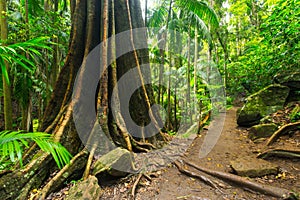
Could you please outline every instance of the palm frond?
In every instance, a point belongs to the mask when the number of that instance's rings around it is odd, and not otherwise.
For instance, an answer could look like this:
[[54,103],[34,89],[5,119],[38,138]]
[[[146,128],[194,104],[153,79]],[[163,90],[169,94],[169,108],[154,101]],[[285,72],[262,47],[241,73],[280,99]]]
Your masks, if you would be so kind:
[[24,146],[28,148],[28,140],[34,141],[42,150],[51,154],[59,168],[62,168],[62,166],[69,163],[72,156],[60,143],[55,142],[50,134],[40,132],[26,133],[19,131],[2,131],[0,134],[0,157],[9,157],[12,162],[19,160],[22,167],[23,165],[22,158]]
[[214,27],[218,27],[219,25],[219,21],[217,15],[213,9],[207,4],[207,2],[195,0],[175,0],[176,5],[182,9],[185,10],[187,10],[194,13],[201,19],[202,19]]
[[0,54],[0,61],[1,71],[7,83],[9,83],[9,77],[8,72],[7,72],[5,63],[3,58]]
[[148,26],[151,27],[160,27],[166,23],[166,16],[168,15],[168,11],[166,7],[165,6],[161,6],[161,7],[154,9],[153,12],[148,20]]
[[[2,73],[9,84],[9,78],[7,70],[6,71],[5,61],[11,64],[15,63],[19,65],[23,68],[29,71],[33,71],[35,68],[35,63],[31,60],[35,60],[35,56],[41,56],[41,53],[37,50],[42,49],[52,50],[53,49],[49,46],[55,43],[53,43],[49,42],[49,37],[39,37],[27,41],[6,46],[0,46],[0,61],[1,69]],[[27,53],[28,56],[29,54],[29,58],[23,56],[23,53]]]
[[194,24],[199,31],[203,36],[203,37],[207,39],[208,43],[211,44],[212,42],[212,40],[210,32],[207,26],[203,20],[197,15],[196,14],[191,12],[190,14],[189,12],[189,19],[191,20],[192,24]]

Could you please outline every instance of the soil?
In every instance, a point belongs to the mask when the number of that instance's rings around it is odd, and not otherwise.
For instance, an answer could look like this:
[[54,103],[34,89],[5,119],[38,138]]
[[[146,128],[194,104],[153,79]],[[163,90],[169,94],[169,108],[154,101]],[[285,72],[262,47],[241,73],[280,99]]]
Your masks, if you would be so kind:
[[[272,200],[277,198],[267,196],[229,182],[226,182],[198,171],[189,166],[185,168],[202,175],[210,179],[221,189],[217,190],[197,179],[185,175],[178,171],[174,164],[170,164],[167,168],[143,176],[138,182],[135,192],[135,198],[132,197],[132,188],[137,179],[137,175],[126,176],[122,179],[112,180],[110,176],[106,182],[99,181],[103,190],[103,194],[100,200],[129,200],[133,199],[140,200],[194,200],[220,200]],[[194,139],[192,144],[184,155],[184,159],[209,169],[224,172],[233,173],[229,161],[246,156],[257,156],[260,152],[264,152],[267,148],[266,145],[266,139],[254,142],[248,138],[248,132],[249,128],[238,127],[236,123],[236,107],[227,111],[225,121],[220,138],[210,153],[204,158],[199,158],[199,151],[205,137],[207,130],[202,131],[200,135]],[[250,180],[261,184],[284,188],[299,194],[300,190],[300,159],[283,158],[273,157],[268,159],[268,161],[277,165],[280,167],[279,173],[257,178],[249,178]],[[300,129],[290,134],[283,136],[267,149],[276,148],[285,149],[293,149],[300,150]],[[269,116],[277,124],[282,125],[290,122],[288,117],[293,106],[292,105]],[[58,193],[53,193],[46,199],[57,200],[63,199],[67,195],[69,189],[74,183],[70,183]],[[213,125],[214,121],[210,124]]]
[[[219,199],[257,199],[261,200],[270,199],[276,199],[276,198],[264,195],[236,185],[199,172],[190,167],[188,169],[197,173],[203,175],[212,180],[220,187],[221,192],[209,186],[197,179],[189,177],[179,172],[175,165],[171,164],[170,166],[163,170],[155,172],[149,175],[151,179],[144,177],[140,180],[136,192],[135,200],[167,200],[190,199],[197,199],[201,200],[212,199],[212,200]],[[217,143],[211,152],[205,158],[199,159],[199,150],[203,142],[203,138],[207,131],[202,131],[201,135],[196,138],[184,156],[186,160],[190,161],[198,165],[214,170],[232,173],[230,165],[230,161],[245,156],[256,155],[260,152],[266,149],[265,142],[260,140],[260,143],[255,143],[248,138],[248,129],[236,126],[236,112],[237,108],[233,108],[227,111],[225,123],[220,137]],[[300,159],[276,158],[267,159],[268,161],[278,165],[281,168],[279,174],[272,175],[256,178],[251,178],[251,180],[259,183],[288,189],[300,193]],[[103,185],[104,193],[101,199],[106,200],[110,199],[114,200],[127,199],[132,199],[131,190],[137,176],[131,176],[123,179],[112,185]],[[300,150],[300,132],[296,131],[292,136],[285,136],[275,143],[273,147],[292,147]]]

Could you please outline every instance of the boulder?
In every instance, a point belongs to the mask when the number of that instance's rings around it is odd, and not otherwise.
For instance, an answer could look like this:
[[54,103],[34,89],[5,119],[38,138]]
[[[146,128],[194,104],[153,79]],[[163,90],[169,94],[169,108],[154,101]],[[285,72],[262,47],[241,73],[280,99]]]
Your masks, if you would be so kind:
[[292,90],[300,90],[300,70],[292,72],[288,71],[284,72],[285,73],[278,74],[274,77],[274,81],[275,83],[283,85],[288,87]]
[[251,127],[249,131],[249,135],[248,135],[251,140],[255,140],[261,138],[266,138],[271,136],[278,128],[276,124],[272,123],[270,124],[262,124],[256,125]]
[[280,85],[271,85],[248,97],[247,96],[246,102],[242,108],[237,111],[237,121],[238,125],[243,126],[249,127],[258,124],[262,118],[278,110],[283,108],[284,105],[289,94],[290,89],[288,87]]
[[73,186],[70,189],[67,196],[66,196],[65,200],[87,200],[85,199],[92,200],[99,200],[103,192],[98,184],[98,181],[96,177],[94,176],[89,176],[89,178],[81,182],[77,183]]
[[127,172],[133,171],[132,162],[133,159],[131,153],[127,150],[123,148],[118,147],[99,158],[96,162],[94,166],[93,172],[92,174],[96,176],[102,173],[107,173],[112,176],[119,177],[125,176],[129,173]]
[[231,167],[237,175],[241,176],[252,177],[259,177],[271,174],[277,174],[279,169],[280,168],[276,165],[267,161],[251,156],[245,156],[247,157],[243,157],[236,159],[238,160],[230,161]]
[[290,88],[290,93],[287,100],[289,102],[295,101],[299,101],[300,99],[300,72],[299,68],[298,70],[293,69],[293,71],[289,70],[284,70],[284,72],[277,74],[274,78],[273,82],[279,84],[286,86]]

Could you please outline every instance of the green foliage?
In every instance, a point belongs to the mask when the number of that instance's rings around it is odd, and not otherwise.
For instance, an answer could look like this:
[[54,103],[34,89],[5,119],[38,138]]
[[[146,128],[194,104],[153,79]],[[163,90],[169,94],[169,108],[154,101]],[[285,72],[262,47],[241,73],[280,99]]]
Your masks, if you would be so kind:
[[[52,50],[49,46],[49,44],[48,37],[40,37],[38,38],[32,39],[25,42],[18,43],[6,46],[1,45],[0,48],[0,65],[2,74],[3,74],[9,84],[9,77],[8,72],[6,68],[5,62],[7,62],[11,65],[16,64],[29,71],[33,71],[35,68],[35,63],[31,60],[34,60],[36,56],[41,56],[41,53],[37,50],[40,49],[45,49]],[[24,56],[24,54],[28,55],[28,57]]]
[[42,150],[51,154],[59,168],[62,168],[62,166],[69,163],[72,156],[60,143],[55,142],[50,134],[39,132],[27,133],[20,131],[2,131],[0,134],[0,153],[1,159],[0,166],[8,164],[7,158],[9,157],[11,162],[19,161],[22,168],[23,165],[22,158],[24,148],[29,148],[29,141],[34,141]]
[[300,56],[300,37],[299,33],[300,27],[299,20],[300,22],[300,2],[295,0],[280,0],[276,5],[272,13],[261,26],[261,34],[264,38],[262,42],[267,46],[269,55],[271,55],[267,61],[266,65],[269,67],[282,68],[299,68]]
[[187,10],[195,14],[201,19],[205,20],[206,21],[210,24],[215,27],[218,27],[219,25],[219,21],[217,16],[214,10],[209,6],[207,2],[203,1],[193,0],[176,0],[175,3],[183,10]]
[[300,106],[298,105],[296,105],[296,106],[292,111],[290,115],[290,119],[292,122],[296,122],[296,121],[300,120]]
[[[228,71],[230,78],[228,82],[229,93],[243,93],[247,95],[256,91],[272,83],[273,78],[276,74],[286,70],[299,68],[300,58],[300,37],[299,33],[300,27],[299,23],[300,17],[300,2],[293,0],[278,0],[275,4],[267,3],[258,5],[256,9],[260,9],[257,13],[258,17],[253,15],[252,11],[248,5],[247,1],[241,1],[230,8],[237,16],[241,16],[238,22],[239,29],[236,37],[243,42],[243,46],[233,46],[233,49],[241,49],[241,54],[233,54],[231,51],[231,63],[228,64]],[[235,45],[237,38],[232,38],[232,45]],[[255,21],[252,21],[254,17],[259,18]],[[249,15],[249,20],[244,17]]]

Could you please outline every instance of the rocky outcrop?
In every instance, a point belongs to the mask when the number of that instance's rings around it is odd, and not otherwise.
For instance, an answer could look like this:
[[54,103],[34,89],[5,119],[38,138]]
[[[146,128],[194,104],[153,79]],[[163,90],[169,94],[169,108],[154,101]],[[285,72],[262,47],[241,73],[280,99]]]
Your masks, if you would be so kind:
[[70,189],[68,193],[68,196],[64,199],[67,200],[99,200],[103,192],[98,184],[98,181],[96,177],[94,176],[90,176],[89,178],[81,182],[77,183],[72,187]]
[[262,118],[278,110],[283,108],[284,105],[289,94],[290,89],[288,87],[280,85],[274,84],[276,85],[271,85],[248,97],[245,104],[242,108],[237,111],[237,121],[238,125],[242,126],[246,126],[249,127],[258,124]]
[[246,156],[248,157],[237,158],[239,159],[230,162],[231,166],[231,167],[237,175],[241,176],[252,177],[259,177],[264,176],[270,174],[277,174],[279,169],[280,168],[276,165],[267,161],[250,156]]
[[248,135],[251,140],[255,140],[261,138],[267,138],[271,136],[278,128],[276,124],[272,123],[270,124],[262,124],[256,125],[251,127],[249,131],[249,135]]
[[287,71],[287,72],[279,74],[278,74],[274,77],[274,81],[275,83],[289,87],[292,90],[300,90],[300,71],[291,72]]
[[300,99],[300,70],[288,71],[286,70],[282,73],[280,73],[275,76],[273,81],[275,82],[273,83],[280,84],[286,86],[290,88],[290,92],[287,101],[290,102],[295,101],[299,101]]

